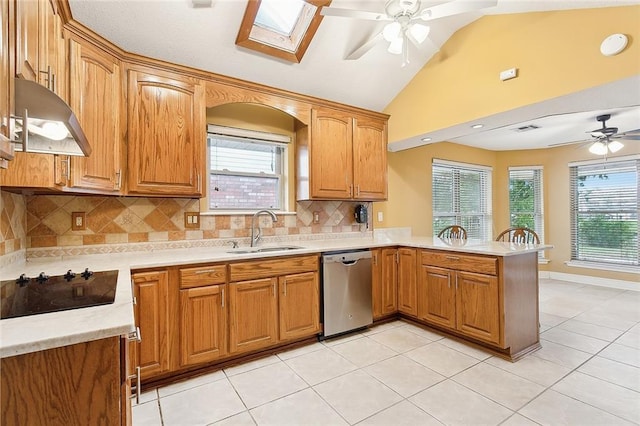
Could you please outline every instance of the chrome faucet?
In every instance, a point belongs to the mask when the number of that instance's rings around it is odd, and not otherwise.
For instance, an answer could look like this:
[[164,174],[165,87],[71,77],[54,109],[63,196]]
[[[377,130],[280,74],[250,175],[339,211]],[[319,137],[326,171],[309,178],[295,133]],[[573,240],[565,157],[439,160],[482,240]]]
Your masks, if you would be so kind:
[[268,210],[259,210],[253,215],[251,223],[251,247],[255,247],[260,239],[261,237],[261,230],[258,223],[257,232],[254,232],[256,228],[255,224],[256,220],[260,214],[269,214],[274,222],[278,221],[277,217],[272,211]]

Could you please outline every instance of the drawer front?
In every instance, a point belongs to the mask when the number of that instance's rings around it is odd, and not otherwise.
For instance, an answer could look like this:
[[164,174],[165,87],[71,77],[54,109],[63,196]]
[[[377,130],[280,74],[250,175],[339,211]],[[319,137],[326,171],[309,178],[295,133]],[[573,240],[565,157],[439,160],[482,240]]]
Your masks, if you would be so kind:
[[497,275],[497,258],[493,257],[486,257],[463,254],[459,254],[454,252],[449,252],[431,251],[423,250],[421,256],[421,265],[426,265],[471,272],[493,275]]
[[273,277],[280,275],[316,271],[319,269],[319,263],[318,256],[314,255],[271,260],[259,260],[230,264],[230,281],[232,282]]
[[184,289],[215,284],[224,284],[226,281],[226,264],[218,264],[212,265],[189,268],[180,268],[180,288]]

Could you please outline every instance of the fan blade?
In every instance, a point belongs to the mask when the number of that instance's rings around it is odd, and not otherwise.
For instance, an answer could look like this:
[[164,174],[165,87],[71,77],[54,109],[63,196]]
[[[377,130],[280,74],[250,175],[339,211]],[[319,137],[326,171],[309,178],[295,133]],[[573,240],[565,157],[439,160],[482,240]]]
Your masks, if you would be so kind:
[[429,47],[429,51],[430,50],[434,51],[434,53],[438,52],[440,50],[438,46],[427,36],[422,43],[417,40],[416,39],[410,31],[406,31],[406,35],[409,40],[418,48],[420,48],[420,45],[423,44]]
[[389,17],[384,13],[380,13],[357,10],[352,9],[348,9],[329,7],[322,7],[321,11],[321,15],[326,16],[334,16],[339,17],[361,19],[365,20],[384,21],[391,21],[394,19]]
[[453,1],[444,3],[428,8],[422,10],[419,15],[422,20],[427,21],[433,20],[454,15],[475,11],[486,8],[496,6],[498,0],[455,0]]
[[345,57],[345,60],[355,60],[360,58],[372,48],[376,44],[383,39],[382,32],[378,33],[362,44]]

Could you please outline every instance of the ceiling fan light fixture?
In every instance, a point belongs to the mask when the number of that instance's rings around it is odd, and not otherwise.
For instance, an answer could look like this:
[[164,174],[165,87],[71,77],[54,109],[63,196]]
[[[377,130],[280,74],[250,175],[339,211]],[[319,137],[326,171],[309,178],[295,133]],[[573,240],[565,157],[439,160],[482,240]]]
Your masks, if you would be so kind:
[[382,31],[383,37],[386,41],[391,43],[400,37],[401,25],[397,20],[386,25],[385,26]]
[[396,55],[402,54],[403,50],[403,46],[404,42],[402,37],[397,37],[396,39],[391,42],[388,48],[388,52],[394,54],[398,54]]
[[622,142],[617,141],[613,140],[615,141],[610,141],[607,145],[608,148],[610,152],[614,153],[618,151],[624,147],[624,144],[620,143]]
[[408,30],[413,38],[420,44],[425,41],[430,31],[430,27],[425,25],[419,24],[412,24]]
[[604,143],[600,141],[595,141],[589,148],[589,152],[596,155],[603,155],[607,154],[607,145]]

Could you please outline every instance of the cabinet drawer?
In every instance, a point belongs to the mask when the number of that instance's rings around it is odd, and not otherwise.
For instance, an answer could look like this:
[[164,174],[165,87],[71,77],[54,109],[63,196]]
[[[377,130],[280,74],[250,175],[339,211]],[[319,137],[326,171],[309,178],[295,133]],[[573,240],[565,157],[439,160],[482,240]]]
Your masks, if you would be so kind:
[[180,268],[180,288],[190,288],[215,284],[224,284],[226,281],[226,264],[217,264],[215,265],[211,265],[199,267],[187,268]]
[[304,256],[281,259],[269,260],[260,260],[230,264],[230,282],[273,277],[280,275],[314,271],[318,271],[318,256],[313,255],[311,256]]
[[429,251],[423,250],[421,256],[421,264],[445,268],[493,275],[497,275],[497,258],[468,255],[451,252],[445,252]]

